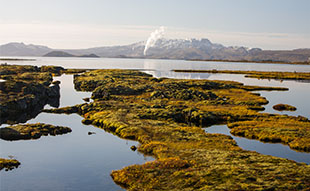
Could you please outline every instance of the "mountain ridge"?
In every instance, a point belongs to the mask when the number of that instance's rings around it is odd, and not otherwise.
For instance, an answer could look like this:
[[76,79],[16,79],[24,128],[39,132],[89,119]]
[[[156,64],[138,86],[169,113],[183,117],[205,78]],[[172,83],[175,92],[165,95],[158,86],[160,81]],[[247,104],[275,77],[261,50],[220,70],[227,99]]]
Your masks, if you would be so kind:
[[42,56],[54,51],[62,51],[68,54],[75,55],[89,55],[93,54],[102,57],[127,58],[140,58],[163,59],[174,59],[197,60],[230,60],[234,61],[238,60],[261,61],[268,60],[272,61],[295,62],[310,62],[310,49],[304,48],[305,49],[283,50],[263,50],[259,48],[249,48],[241,46],[226,46],[212,42],[208,39],[204,38],[199,40],[195,39],[166,39],[162,38],[157,40],[155,44],[146,51],[146,55],[144,55],[145,43],[143,41],[127,45],[95,47],[84,49],[53,49],[46,46],[20,43],[9,43],[0,46],[0,56]]

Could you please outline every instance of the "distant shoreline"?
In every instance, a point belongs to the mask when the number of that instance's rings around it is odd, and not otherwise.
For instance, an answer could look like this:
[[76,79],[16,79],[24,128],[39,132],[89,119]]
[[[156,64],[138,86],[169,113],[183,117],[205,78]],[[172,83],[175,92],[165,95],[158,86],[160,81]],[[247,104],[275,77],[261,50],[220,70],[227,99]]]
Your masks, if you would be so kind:
[[[216,60],[208,59],[178,59],[160,58],[154,58],[136,57],[119,56],[113,57],[101,57],[97,56],[99,57],[88,57],[91,58],[110,58],[129,59],[147,59],[170,60],[182,60],[186,61],[203,62],[222,62],[241,63],[252,63],[271,64],[283,64],[302,65],[310,65],[310,62],[307,61],[303,62],[292,62],[278,61],[266,60],[260,61],[242,60],[220,60],[214,59]],[[36,61],[36,59],[17,58],[0,58],[0,61]],[[40,56],[43,57],[67,57],[65,56]],[[74,57],[78,57],[82,58],[87,56],[71,56]]]
[[26,59],[12,58],[0,58],[0,61],[36,61],[36,59]]
[[212,62],[210,61],[215,62],[232,62],[237,63],[235,62],[246,63],[257,63],[274,64],[286,64],[303,65],[310,65],[310,62],[291,62],[277,61],[267,60],[259,61],[243,60],[219,60],[203,59],[190,59],[185,61],[199,61]]
[[213,73],[232,74],[245,74],[245,77],[251,78],[264,79],[269,79],[288,80],[305,80],[309,81],[310,79],[310,73],[308,72],[285,72],[265,71],[255,71],[235,70],[217,70],[213,69],[215,70],[172,70],[173,72],[184,73]]

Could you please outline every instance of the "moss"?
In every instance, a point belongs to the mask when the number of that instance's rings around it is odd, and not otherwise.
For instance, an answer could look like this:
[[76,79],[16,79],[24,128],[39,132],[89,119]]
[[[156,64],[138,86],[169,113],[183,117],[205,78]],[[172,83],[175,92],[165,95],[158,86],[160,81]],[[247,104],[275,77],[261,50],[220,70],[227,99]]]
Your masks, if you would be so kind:
[[291,117],[279,115],[272,115],[274,116],[267,115],[263,115],[248,121],[244,121],[232,123],[228,124],[228,127],[232,129],[231,133],[235,135],[242,136],[253,139],[256,139],[267,142],[281,142],[288,145],[293,149],[310,152],[310,122],[308,119],[301,117]]
[[37,139],[41,137],[41,136],[65,134],[70,132],[72,131],[69,127],[56,126],[40,123],[35,123],[37,124],[32,124],[18,125],[1,128],[0,129],[0,137],[1,139],[13,141],[13,140],[32,139]]
[[310,73],[308,72],[279,72],[255,71],[249,71],[229,70],[172,70],[175,72],[197,73],[217,73],[236,74],[247,74],[244,76],[249,78],[268,79],[272,79],[291,80],[310,80]]
[[8,159],[0,158],[0,172],[3,169],[7,170],[5,171],[12,170],[15,168],[19,168],[18,167],[20,164],[20,162],[15,159]]
[[[84,123],[95,125],[119,136],[119,137],[136,140],[140,142],[138,150],[144,154],[154,156],[157,160],[140,165],[135,165],[111,172],[114,181],[128,190],[277,190],[307,190],[310,185],[310,166],[283,159],[242,150],[231,137],[219,134],[207,134],[199,127],[220,122],[224,123],[246,121],[254,121],[257,117],[271,119],[271,115],[258,113],[258,109],[269,101],[249,91],[263,87],[246,86],[237,82],[198,80],[157,79],[141,72],[125,70],[97,70],[74,76],[75,87],[79,90],[90,91],[106,90],[110,92],[109,96],[104,96],[103,91],[98,96],[94,96],[94,102],[77,106],[79,114],[84,117]],[[294,122],[298,121],[307,126],[309,122],[303,118],[293,118],[278,115],[277,118],[290,119]],[[116,91],[112,90],[108,87],[123,87]]]
[[295,111],[298,109],[296,107],[286,104],[276,104],[278,105],[274,105],[273,108],[274,109],[280,111],[285,111],[283,110],[291,111]]

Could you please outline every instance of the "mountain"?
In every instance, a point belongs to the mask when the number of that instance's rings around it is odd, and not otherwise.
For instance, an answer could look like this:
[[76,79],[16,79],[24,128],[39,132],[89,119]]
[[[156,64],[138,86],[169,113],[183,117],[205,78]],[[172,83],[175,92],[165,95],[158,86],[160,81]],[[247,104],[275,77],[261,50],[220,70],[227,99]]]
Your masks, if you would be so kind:
[[51,51],[52,51],[52,49],[48,47],[44,46],[30,44],[28,45],[23,44],[25,43],[20,43],[12,42],[14,43],[10,43],[3,45],[0,46],[0,56],[41,56]]
[[213,43],[207,39],[203,39],[199,40],[195,39],[166,39],[163,38],[157,39],[156,43],[146,51],[146,55],[144,56],[145,42],[140,42],[122,46],[112,46],[98,47],[86,49],[52,49],[45,46],[31,45],[26,45],[22,43],[11,43],[0,46],[0,56],[41,56],[54,51],[61,51],[71,56],[80,55],[94,55],[102,57],[129,58],[143,58],[166,59],[182,59],[212,60],[235,60],[266,61],[302,62],[310,62],[310,49],[305,49],[287,50],[283,51],[279,50],[263,50],[259,48],[235,47],[231,46],[227,47],[220,44]]

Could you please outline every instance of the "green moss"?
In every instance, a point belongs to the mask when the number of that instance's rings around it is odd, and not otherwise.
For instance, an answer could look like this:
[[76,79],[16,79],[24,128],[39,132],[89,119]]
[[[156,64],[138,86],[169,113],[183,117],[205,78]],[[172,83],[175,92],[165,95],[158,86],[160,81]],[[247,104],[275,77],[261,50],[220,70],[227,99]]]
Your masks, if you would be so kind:
[[[276,190],[307,190],[310,185],[310,166],[283,159],[242,150],[231,137],[219,134],[207,134],[199,127],[220,122],[222,123],[246,121],[255,121],[258,116],[272,119],[270,114],[259,114],[256,110],[269,101],[249,91],[265,87],[253,86],[245,86],[237,82],[200,80],[157,79],[141,72],[124,70],[96,70],[79,75],[75,75],[74,82],[77,89],[87,91],[93,91],[93,96],[94,102],[77,106],[79,114],[84,117],[84,123],[96,125],[123,138],[136,140],[140,142],[138,150],[144,154],[154,156],[157,160],[141,165],[134,165],[112,172],[111,175],[114,181],[128,190]],[[279,118],[288,119],[307,126],[309,122],[302,118],[298,119],[278,115]],[[104,95],[105,90],[109,92],[109,96]],[[100,90],[100,94],[94,94]],[[270,90],[276,89],[266,87]]]
[[292,117],[277,115],[269,116],[271,115],[260,115],[262,116],[253,119],[249,121],[244,121],[232,123],[228,124],[228,127],[232,129],[231,132],[232,134],[249,138],[256,139],[267,142],[281,142],[289,145],[293,149],[310,152],[310,122],[308,119],[301,117]]

